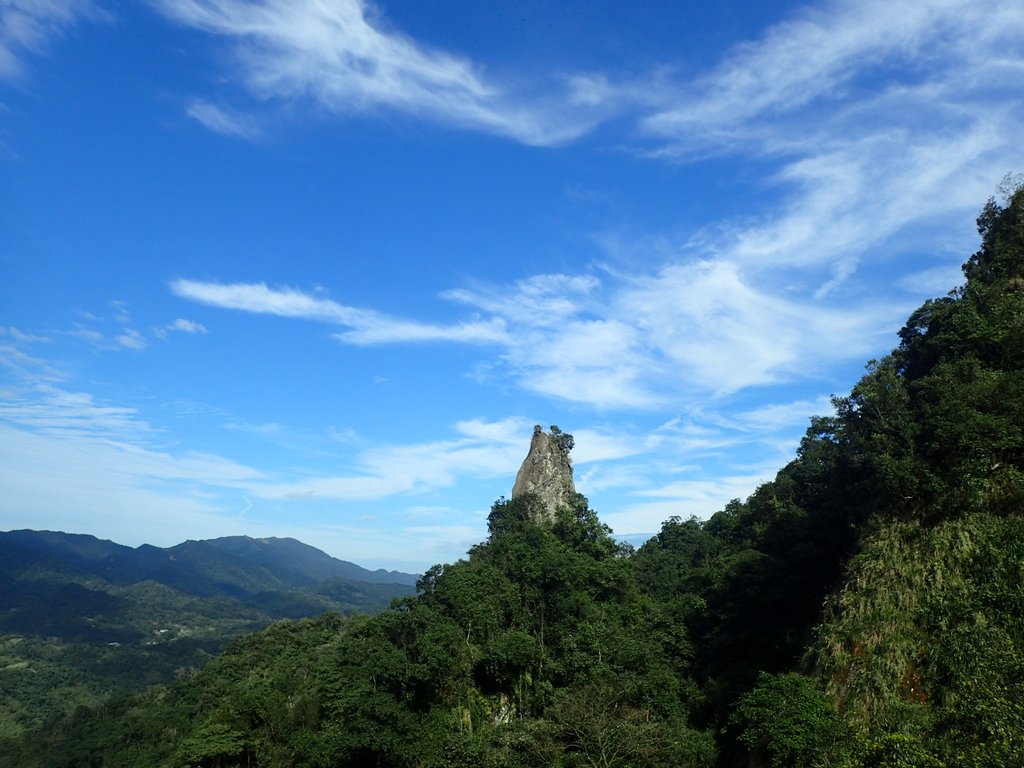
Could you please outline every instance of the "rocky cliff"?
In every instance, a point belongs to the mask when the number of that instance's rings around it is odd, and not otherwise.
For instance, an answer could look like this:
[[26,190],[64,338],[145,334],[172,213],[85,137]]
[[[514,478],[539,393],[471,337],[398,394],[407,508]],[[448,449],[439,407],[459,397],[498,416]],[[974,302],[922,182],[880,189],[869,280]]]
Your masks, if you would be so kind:
[[550,433],[545,433],[538,424],[534,430],[528,454],[517,474],[512,491],[512,498],[528,493],[536,494],[543,502],[547,510],[547,520],[552,521],[559,506],[572,504],[576,497],[571,460],[569,454],[573,444],[572,436],[559,430],[556,426],[552,426]]

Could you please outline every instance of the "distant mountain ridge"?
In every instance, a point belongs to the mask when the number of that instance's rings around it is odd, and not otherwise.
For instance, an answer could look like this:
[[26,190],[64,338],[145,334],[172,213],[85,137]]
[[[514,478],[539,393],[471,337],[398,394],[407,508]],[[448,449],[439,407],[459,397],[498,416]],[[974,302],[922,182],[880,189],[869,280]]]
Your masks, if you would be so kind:
[[225,619],[236,628],[227,634],[258,629],[277,619],[311,616],[330,610],[345,613],[376,613],[387,608],[394,597],[413,594],[418,576],[394,571],[370,571],[292,539],[254,539],[243,536],[185,542],[168,548],[145,545],[133,548],[89,535],[48,531],[20,530],[0,533],[0,631],[87,642],[147,642],[148,627],[158,615],[181,626],[185,637],[207,632],[208,618],[226,632]]
[[49,531],[19,530],[0,532],[0,742],[74,710],[79,705],[94,706],[115,695],[196,673],[232,638],[263,629],[276,620],[316,616],[326,612],[374,614],[386,609],[394,598],[414,594],[417,575],[394,571],[368,570],[293,539],[254,539],[244,536],[185,542],[168,548],[145,545],[134,548],[88,535]]
[[370,570],[330,556],[318,549],[291,538],[272,538],[254,539],[243,535],[206,540],[189,540],[167,549],[146,544],[133,548],[89,535],[24,529],[0,533],[0,551],[5,555],[0,563],[0,572],[10,576],[11,566],[34,564],[60,565],[100,577],[112,584],[125,585],[151,580],[199,597],[226,596],[238,598],[263,592],[310,588],[322,582],[338,580],[368,584],[414,586],[419,576],[396,571]]

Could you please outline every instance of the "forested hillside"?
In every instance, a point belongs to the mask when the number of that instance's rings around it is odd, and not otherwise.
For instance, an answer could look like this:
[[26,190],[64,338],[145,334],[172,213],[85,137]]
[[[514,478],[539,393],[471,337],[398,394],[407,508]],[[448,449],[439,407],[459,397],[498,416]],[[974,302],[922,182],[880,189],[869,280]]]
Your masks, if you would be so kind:
[[80,706],[96,706],[114,696],[191,675],[203,667],[231,638],[261,630],[275,620],[318,615],[327,610],[343,613],[376,613],[388,607],[393,597],[412,594],[415,575],[363,569],[294,540],[239,537],[187,542],[165,549],[147,545],[133,548],[85,535],[45,531],[0,531],[0,740],[14,738]]
[[531,495],[496,502],[489,517],[489,537],[458,563],[434,567],[417,584],[417,593],[376,618],[344,619],[335,615],[284,623],[236,642],[196,677],[100,707],[88,708],[9,749],[15,766],[729,766],[1024,766],[1024,258],[1024,190],[1016,189],[1003,203],[989,202],[978,220],[982,246],[964,265],[965,285],[913,312],[893,353],[874,363],[848,396],[835,399],[835,415],[813,419],[795,459],[745,501],[735,501],[706,521],[672,519],[638,551],[616,544],[582,496],[546,524]]

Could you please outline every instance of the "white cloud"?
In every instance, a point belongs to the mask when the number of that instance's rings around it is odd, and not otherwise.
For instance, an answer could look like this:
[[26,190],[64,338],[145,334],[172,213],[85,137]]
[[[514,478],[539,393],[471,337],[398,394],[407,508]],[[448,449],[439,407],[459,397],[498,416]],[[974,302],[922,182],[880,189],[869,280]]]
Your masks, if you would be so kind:
[[652,469],[649,465],[640,463],[595,463],[580,471],[576,471],[574,479],[577,490],[585,495],[591,496],[614,489],[631,488],[641,487],[650,480]]
[[487,343],[499,342],[505,339],[504,325],[498,320],[479,322],[472,321],[446,326],[414,322],[391,317],[375,311],[355,308],[289,288],[270,288],[264,283],[243,283],[227,284],[179,279],[171,283],[171,290],[180,297],[200,303],[221,308],[350,326],[351,330],[335,334],[335,338],[348,344],[363,345],[390,343],[449,341],[454,342]]
[[79,440],[0,425],[0,483],[5,489],[4,500],[0,505],[0,527],[46,527],[69,531],[78,531],[140,543],[173,542],[184,530],[194,537],[209,529],[210,523],[217,515],[217,505],[179,484],[168,488],[148,475],[153,466],[144,455],[124,450],[125,445],[101,440]]
[[[500,91],[467,59],[422,45],[389,27],[378,9],[361,0],[339,0],[329,3],[313,0],[155,0],[158,7],[174,21],[233,41],[241,80],[258,100],[312,100],[321,108],[338,116],[384,109],[409,113],[448,124],[506,136],[529,144],[548,145],[568,141],[589,129],[597,119],[582,108],[567,114],[563,104],[522,104]],[[204,102],[200,110],[190,109],[192,116],[221,133],[238,133],[238,123],[219,108]]]
[[123,325],[127,324],[131,322],[131,314],[127,303],[120,300],[111,300],[110,307],[115,311],[115,321]]
[[166,326],[167,330],[176,331],[191,334],[203,334],[207,333],[206,327],[202,324],[198,322],[186,319],[178,318]]
[[100,403],[87,393],[69,391],[55,385],[27,379],[0,398],[0,485],[6,490],[0,508],[0,527],[46,526],[75,531],[87,522],[90,533],[126,540],[173,543],[184,529],[194,536],[209,530],[223,534],[222,495],[233,495],[262,476],[258,471],[220,456],[202,452],[170,452],[157,446],[161,434],[132,408]]
[[442,294],[443,298],[467,304],[490,313],[501,315],[516,323],[537,326],[555,326],[585,310],[587,297],[600,289],[600,282],[596,277],[589,275],[539,274],[517,281],[510,292],[505,286],[480,286],[474,289],[452,289]]
[[672,374],[683,376],[698,390],[721,394],[805,376],[807,360],[817,360],[820,365],[862,356],[873,344],[872,335],[892,321],[892,310],[869,306],[840,309],[812,301],[794,299],[754,286],[736,266],[724,261],[671,265],[655,276],[634,281],[618,298],[617,311],[621,317],[633,317],[660,359],[671,366]]
[[[851,296],[831,301],[864,268],[913,248],[941,246],[958,263],[973,244],[972,213],[1004,171],[1020,163],[1016,135],[1023,120],[1024,57],[1013,43],[1024,33],[1024,6],[998,1],[983,8],[968,0],[930,0],[893,11],[889,3],[834,1],[799,12],[725,55],[720,65],[689,83],[671,87],[663,73],[655,73],[649,103],[660,99],[662,107],[641,122],[666,155],[681,158],[724,152],[776,162],[766,182],[777,189],[775,208],[756,219],[719,222],[716,229],[694,234],[684,249],[655,254],[665,265],[652,274],[625,274],[604,283],[589,274],[531,276],[509,286],[474,286],[447,291],[443,297],[480,311],[459,323],[442,325],[393,318],[296,292],[256,285],[207,287],[237,292],[233,298],[189,297],[223,306],[324,320],[350,326],[336,338],[357,345],[444,340],[498,345],[502,369],[526,388],[543,395],[604,408],[654,408],[700,393],[724,394],[804,377],[810,359],[816,368],[878,352],[878,333],[896,328],[914,303],[905,295]],[[165,1],[165,10],[185,23],[242,40],[250,84],[304,83],[325,99],[328,79],[374,103],[416,111],[414,93],[430,92],[430,104],[460,104],[494,95],[469,63],[421,47],[369,19],[367,7],[348,1],[298,17],[305,4]],[[576,102],[638,107],[635,84],[619,86],[600,72],[568,78]],[[267,74],[262,68],[280,60],[284,74]],[[389,73],[416,71],[420,75],[389,79]],[[914,279],[895,277],[894,286]]]
[[271,314],[279,316],[354,325],[364,324],[374,314],[339,304],[333,300],[315,297],[290,288],[272,289],[263,283],[241,283],[227,284],[179,279],[171,283],[172,291],[179,296],[206,305],[255,313]]
[[670,517],[677,516],[685,519],[693,516],[704,520],[723,508],[732,499],[747,497],[761,484],[773,478],[778,466],[765,464],[739,474],[728,474],[712,478],[697,476],[692,479],[676,481],[663,486],[633,493],[636,497],[657,499],[625,506],[619,510],[601,517],[617,534],[653,533],[660,530],[662,523]]
[[522,419],[508,418],[495,421],[489,421],[477,418],[458,422],[455,426],[456,431],[466,438],[490,442],[507,446],[511,444],[520,444],[524,433],[528,434],[526,421]]
[[961,267],[954,264],[950,264],[923,270],[906,275],[899,279],[898,285],[908,291],[921,296],[932,297],[942,295],[964,282],[964,276]]
[[[797,112],[806,118],[808,106],[822,102],[827,106],[863,98],[867,89],[862,78],[894,78],[897,64],[910,88],[919,87],[921,77],[960,78],[979,67],[1018,67],[1021,60],[1011,52],[1024,26],[1024,12],[1018,2],[997,2],[981,6],[971,0],[923,0],[895,8],[884,0],[842,0],[803,10],[770,28],[760,40],[735,47],[719,66],[679,95],[681,106],[654,114],[645,121],[649,130],[692,146],[712,144],[732,145],[738,136],[756,134],[760,124],[772,125],[780,118]],[[1001,54],[993,59],[986,53],[993,49]]]
[[494,422],[475,420],[457,423],[456,430],[462,436],[453,439],[411,444],[383,446],[365,450],[356,458],[352,474],[330,477],[314,477],[279,483],[262,484],[253,488],[253,493],[264,498],[277,499],[335,499],[353,501],[377,499],[400,494],[415,494],[453,485],[458,479],[499,477],[511,473],[522,460],[533,427],[522,419],[506,419]]
[[764,288],[755,288],[736,266],[722,260],[670,265],[653,275],[600,282],[594,275],[538,275],[509,286],[451,290],[444,297],[475,308],[482,316],[445,326],[394,319],[371,310],[358,309],[292,289],[272,289],[263,284],[225,284],[178,280],[171,287],[181,297],[223,308],[336,323],[353,327],[334,336],[347,343],[363,345],[444,341],[498,346],[505,371],[524,388],[550,397],[606,408],[650,408],[806,377],[806,361],[813,358],[818,366],[861,357],[874,351],[878,332],[889,331],[904,317],[906,308],[870,303],[842,310],[820,302],[795,299]]
[[44,343],[48,343],[52,340],[48,337],[24,332],[14,326],[4,327],[0,326],[0,334],[5,334],[10,336],[15,342],[23,344]]
[[124,331],[116,336],[114,340],[117,345],[123,348],[135,351],[141,351],[149,345],[138,331],[131,329],[124,329]]
[[70,336],[74,337],[100,350],[122,350],[141,351],[147,347],[148,343],[141,333],[133,329],[125,328],[111,337],[107,336],[103,333],[92,328],[87,328],[79,326],[68,332]]
[[623,431],[614,431],[606,429],[580,428],[573,431],[575,445],[572,455],[573,461],[576,465],[619,460],[647,452],[650,447],[643,436],[633,435]]
[[571,103],[592,106],[600,106],[605,105],[619,97],[620,90],[611,84],[606,76],[600,73],[572,75],[568,80],[571,88],[569,99]]
[[0,401],[0,418],[8,422],[40,432],[57,435],[90,435],[100,439],[132,437],[136,438],[151,428],[138,417],[137,411],[130,408],[97,404],[89,393],[70,392],[52,384],[36,382],[26,377],[32,385]]
[[498,343],[504,341],[507,337],[504,323],[499,320],[484,322],[470,321],[447,326],[392,319],[381,315],[376,315],[361,326],[352,330],[334,335],[339,341],[359,346],[392,343],[433,342]]
[[726,425],[733,429],[749,432],[777,432],[781,430],[790,430],[795,426],[806,427],[811,416],[827,416],[835,414],[830,397],[822,396],[812,400],[801,400],[785,403],[771,403],[731,414],[728,418],[719,419],[719,423]]
[[3,0],[0,4],[0,81],[18,78],[24,74],[26,57],[43,53],[52,40],[62,35],[82,19],[102,19],[106,15],[90,0]]
[[598,283],[594,277],[549,279],[540,310],[531,280],[487,291],[460,290],[445,294],[494,315],[509,327],[504,359],[522,386],[551,396],[601,407],[653,407],[686,401],[697,395],[718,394],[805,377],[809,358],[820,366],[861,357],[875,347],[879,330],[889,330],[902,318],[904,309],[867,303],[844,310],[813,300],[802,300],[748,281],[739,267],[721,260],[672,264],[654,274]]
[[[12,380],[21,384],[29,382],[39,386],[46,386],[59,381],[64,378],[64,374],[43,360],[25,353],[12,344],[0,343],[0,369],[8,375]],[[5,397],[13,396],[6,392]]]
[[70,335],[98,348],[110,348],[111,344],[107,338],[101,333],[93,329],[78,326],[69,332]]
[[211,131],[227,136],[240,138],[252,141],[260,138],[262,132],[256,120],[250,116],[203,100],[194,100],[186,109],[186,114]]
[[780,269],[801,270],[800,282],[815,280],[818,298],[826,297],[854,276],[860,266],[922,245],[921,231],[958,258],[973,245],[972,214],[1000,176],[1021,163],[1017,134],[1023,118],[1024,55],[1018,43],[1024,33],[1024,6],[1014,0],[1002,0],[982,6],[970,0],[924,0],[896,8],[883,0],[836,0],[799,12],[772,27],[759,39],[733,48],[716,68],[690,83],[676,86],[674,102],[643,118],[642,127],[658,143],[654,153],[682,160],[712,154],[743,156],[774,164],[776,170],[765,180],[776,189],[776,207],[752,221],[736,221],[703,238],[704,253],[765,273]]

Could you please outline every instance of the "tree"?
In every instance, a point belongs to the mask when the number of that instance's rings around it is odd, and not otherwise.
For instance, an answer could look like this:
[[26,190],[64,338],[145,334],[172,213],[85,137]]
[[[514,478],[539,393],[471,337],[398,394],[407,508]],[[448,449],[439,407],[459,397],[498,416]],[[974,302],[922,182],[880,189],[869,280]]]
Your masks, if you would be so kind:
[[564,455],[568,457],[575,444],[572,434],[562,432],[556,425],[550,425],[550,433],[555,439],[557,446]]
[[185,768],[225,768],[229,766],[244,765],[249,762],[248,745],[244,735],[226,725],[214,722],[203,725],[191,735],[182,741],[175,754],[175,765]]
[[812,679],[795,673],[772,675],[761,673],[757,687],[741,698],[730,720],[731,724],[739,729],[739,740],[749,748],[756,759],[760,757],[774,768],[810,768],[814,766],[835,766],[847,764],[853,752],[852,734],[831,702],[816,688]]

